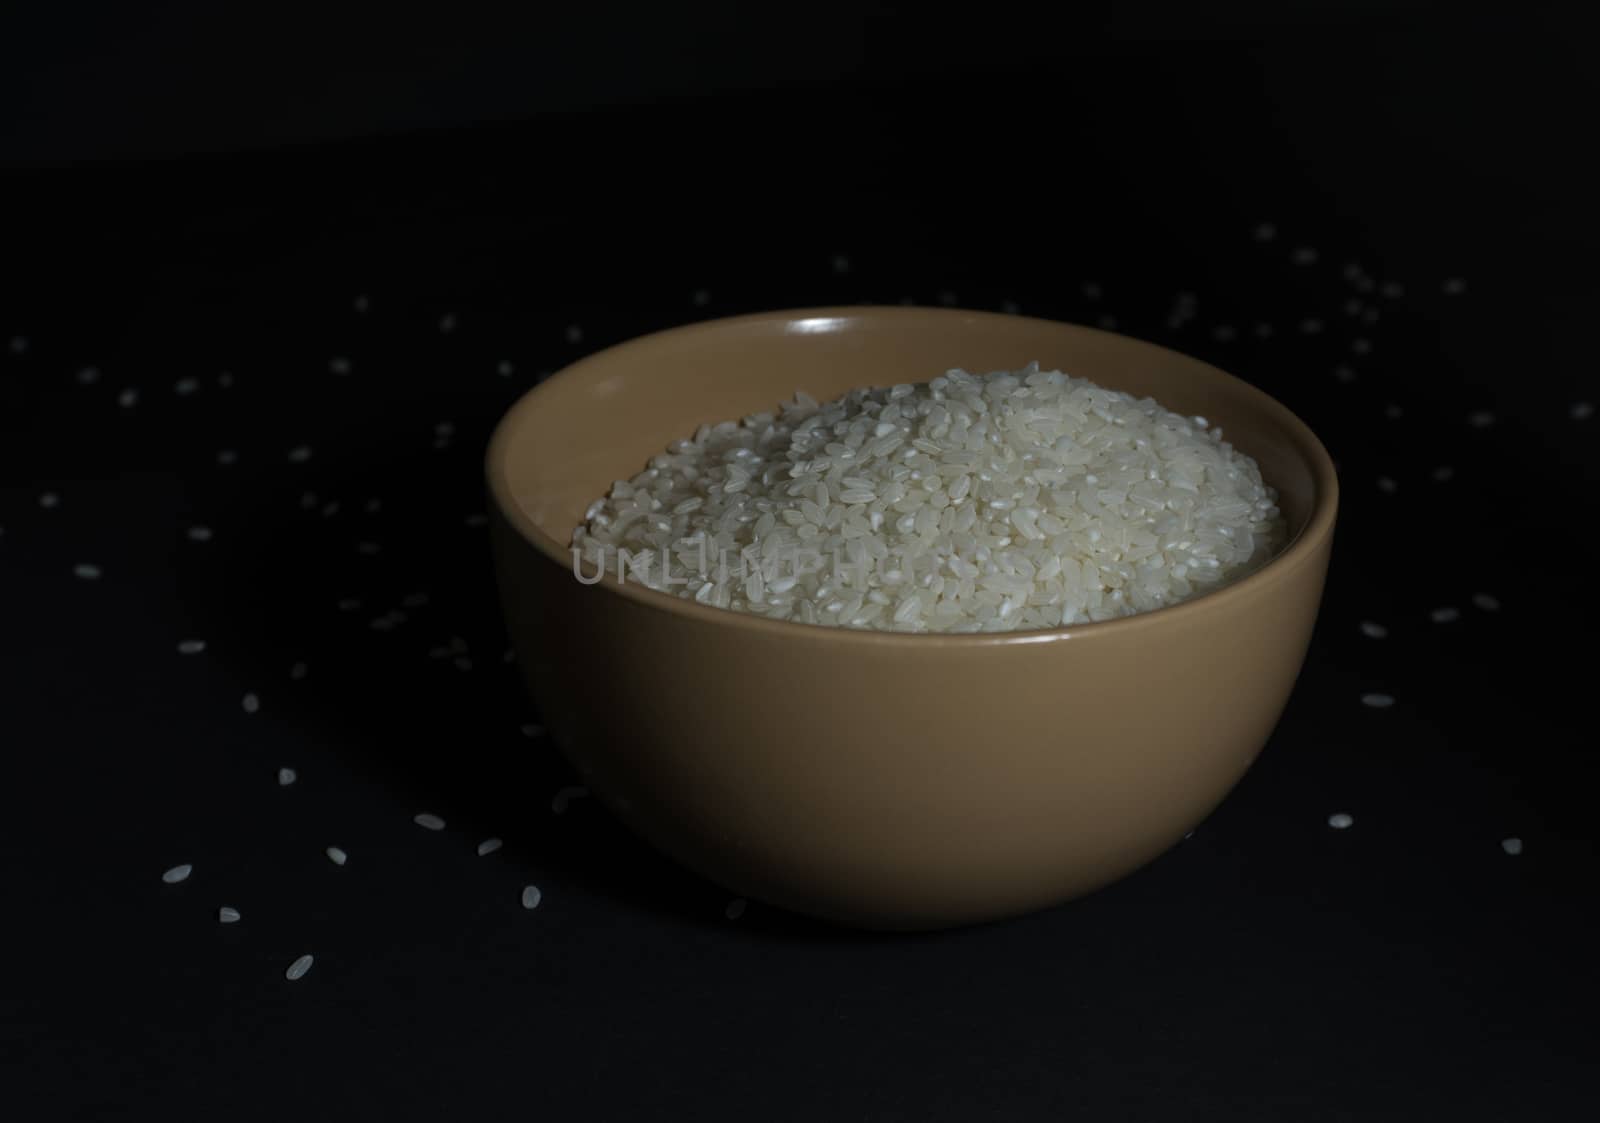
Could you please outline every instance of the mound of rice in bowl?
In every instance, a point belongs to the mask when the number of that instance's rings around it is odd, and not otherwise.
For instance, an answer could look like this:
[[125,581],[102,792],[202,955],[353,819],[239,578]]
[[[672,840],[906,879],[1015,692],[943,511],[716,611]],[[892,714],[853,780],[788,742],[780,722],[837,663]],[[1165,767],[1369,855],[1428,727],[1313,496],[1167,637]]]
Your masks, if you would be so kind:
[[1119,617],[1166,607],[1238,579],[1267,562],[1286,536],[1275,496],[1252,459],[1235,449],[1206,421],[1033,364],[1021,371],[974,374],[955,369],[926,383],[858,389],[821,404],[801,392],[774,412],[706,426],[652,458],[646,469],[592,504],[573,536],[574,574],[590,584],[602,573],[721,608],[803,623],[914,632],[964,633],[1043,629]]

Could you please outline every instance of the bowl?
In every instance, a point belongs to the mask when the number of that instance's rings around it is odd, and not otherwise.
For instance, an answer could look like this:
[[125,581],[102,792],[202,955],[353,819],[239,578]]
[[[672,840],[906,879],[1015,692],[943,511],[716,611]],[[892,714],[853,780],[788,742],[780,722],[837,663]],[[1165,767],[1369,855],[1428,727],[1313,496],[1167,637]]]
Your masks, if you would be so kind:
[[[1305,424],[1265,393],[1197,359],[1145,342],[1073,324],[964,310],[854,307],[755,314],[664,331],[598,352],[560,371],[516,402],[495,431],[487,455],[493,550],[506,621],[522,670],[550,733],[594,794],[627,826],[677,860],[738,894],[844,924],[882,929],[926,929],[992,920],[1064,902],[1134,872],[1182,838],[1226,796],[1266,743],[1298,677],[1320,603],[1339,495],[1331,458]],[[771,409],[801,388],[821,401],[858,386],[926,381],[950,369],[1017,369],[1033,361],[1209,419],[1258,462],[1288,521],[1289,544],[1263,568],[1220,590],[1146,614],[1055,630],[958,636],[901,634],[800,624],[722,610],[607,577],[592,586],[576,580],[569,538],[591,502],[697,426]]]

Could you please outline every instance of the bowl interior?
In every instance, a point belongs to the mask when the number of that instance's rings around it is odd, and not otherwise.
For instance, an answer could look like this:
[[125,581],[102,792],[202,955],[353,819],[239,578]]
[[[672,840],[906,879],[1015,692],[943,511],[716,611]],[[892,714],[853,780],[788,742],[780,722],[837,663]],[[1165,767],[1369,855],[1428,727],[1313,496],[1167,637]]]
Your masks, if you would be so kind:
[[567,565],[570,537],[589,504],[607,492],[613,480],[633,476],[672,441],[687,437],[702,423],[714,423],[773,408],[800,389],[824,401],[857,386],[926,381],[955,367],[978,372],[1021,368],[1031,361],[1210,420],[1223,428],[1224,438],[1257,460],[1268,483],[1277,489],[1292,540],[1302,533],[1333,487],[1331,464],[1315,437],[1286,408],[1254,388],[1201,361],[1161,347],[1100,330],[1052,321],[962,310],[858,307],[763,314],[710,322],[647,336],[595,354],[561,371],[516,404],[502,424],[490,452],[490,476],[509,515],[542,551]]

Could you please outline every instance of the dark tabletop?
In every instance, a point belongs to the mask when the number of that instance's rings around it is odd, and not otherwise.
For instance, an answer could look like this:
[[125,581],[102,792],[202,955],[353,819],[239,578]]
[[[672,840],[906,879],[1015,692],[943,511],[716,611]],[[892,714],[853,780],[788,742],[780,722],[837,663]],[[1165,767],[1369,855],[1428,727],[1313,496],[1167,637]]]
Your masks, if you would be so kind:
[[[0,742],[5,759],[0,1091],[9,1119],[624,1119],[1561,1120],[1591,1117],[1597,1052],[1594,973],[1593,602],[1588,545],[1597,473],[1592,201],[1536,82],[1505,110],[1461,57],[1215,49],[1102,59],[1075,72],[705,100],[261,154],[23,171],[7,175],[0,272]],[[489,429],[515,397],[573,358],[652,329],[762,308],[904,302],[1005,310],[1101,325],[1202,356],[1276,394],[1314,427],[1339,463],[1345,498],[1322,618],[1295,695],[1257,766],[1193,836],[1137,875],[1083,900],[1012,922],[915,937],[842,932],[730,896],[647,851],[573,784],[506,660],[484,539],[480,458]]]

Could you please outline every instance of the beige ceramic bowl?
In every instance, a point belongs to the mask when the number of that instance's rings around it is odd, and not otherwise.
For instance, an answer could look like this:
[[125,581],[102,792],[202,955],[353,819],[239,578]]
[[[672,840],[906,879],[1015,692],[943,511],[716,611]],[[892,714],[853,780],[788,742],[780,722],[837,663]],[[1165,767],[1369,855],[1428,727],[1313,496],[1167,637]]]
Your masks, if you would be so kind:
[[[1144,342],[1066,323],[966,311],[860,307],[763,314],[710,322],[645,337],[587,357],[520,398],[499,426],[487,455],[497,569],[510,633],[549,730],[593,791],[624,822],[667,853],[737,893],[825,918],[875,928],[930,928],[998,918],[1069,900],[1132,872],[1176,842],[1223,799],[1262,748],[1283,709],[1304,657],[1324,583],[1337,505],[1336,475],[1326,451],[1302,422],[1269,396],[1203,362]],[[1293,540],[1279,556],[1246,580],[1186,603],[1137,617],[1041,632],[955,636],[893,634],[768,621],[614,582],[585,586],[574,579],[569,538],[589,503],[697,426],[769,409],[801,388],[821,401],[856,386],[925,381],[949,369],[1015,369],[1033,361],[1214,420],[1278,489]]]

